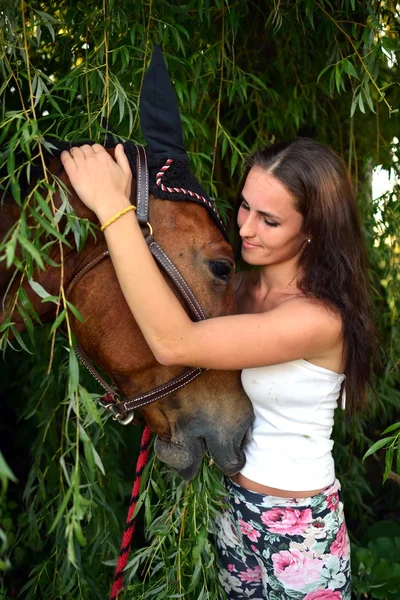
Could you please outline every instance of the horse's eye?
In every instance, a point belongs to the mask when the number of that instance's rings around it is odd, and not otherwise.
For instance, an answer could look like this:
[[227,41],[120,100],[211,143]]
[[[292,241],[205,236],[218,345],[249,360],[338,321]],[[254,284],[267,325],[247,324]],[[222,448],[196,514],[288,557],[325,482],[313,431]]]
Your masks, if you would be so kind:
[[233,273],[233,267],[229,262],[225,261],[216,261],[214,262],[210,262],[210,269],[213,274],[220,279],[224,280],[229,283]]

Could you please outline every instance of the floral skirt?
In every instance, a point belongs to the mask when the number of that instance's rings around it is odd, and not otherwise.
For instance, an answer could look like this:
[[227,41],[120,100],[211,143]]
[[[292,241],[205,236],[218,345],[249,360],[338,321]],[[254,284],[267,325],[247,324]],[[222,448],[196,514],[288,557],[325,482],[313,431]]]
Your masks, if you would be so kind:
[[220,560],[219,577],[229,600],[249,598],[253,600],[351,600],[350,564],[350,548],[344,516],[339,481],[335,482],[320,494],[306,498],[285,498],[269,496],[247,490],[226,478],[229,508],[217,516],[216,524],[216,544]]

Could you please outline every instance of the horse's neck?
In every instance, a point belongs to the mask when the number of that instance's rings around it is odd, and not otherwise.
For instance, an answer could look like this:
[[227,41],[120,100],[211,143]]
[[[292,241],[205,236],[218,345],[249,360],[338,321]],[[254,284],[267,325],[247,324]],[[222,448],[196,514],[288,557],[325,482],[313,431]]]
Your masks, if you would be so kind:
[[[89,240],[83,250],[79,253],[75,250],[64,247],[63,258],[63,268],[48,266],[45,271],[36,271],[32,279],[37,283],[51,296],[59,296],[61,289],[61,276],[63,275],[62,285],[65,293],[68,286],[78,272],[98,254],[104,250],[101,245],[96,245],[93,240]],[[42,298],[33,290],[28,280],[22,277],[11,270],[0,269],[0,325],[4,321],[6,313],[12,310],[18,288],[22,286],[28,297],[35,311],[43,323],[50,322],[56,317],[56,304],[52,302],[42,302]],[[11,318],[19,332],[26,327],[17,309],[14,309]],[[59,264],[61,260],[59,251],[50,257]]]
[[[59,247],[56,243],[50,257],[58,264],[63,263],[63,268],[47,266],[45,271],[35,271],[33,280],[40,284],[50,296],[59,296],[61,288],[61,278],[65,290],[77,272],[98,253],[103,250],[90,238],[81,252],[64,246],[62,259]],[[50,321],[55,318],[56,306],[53,302],[42,302],[42,298],[35,293],[26,278],[21,276],[15,268],[7,269],[5,261],[0,263],[0,325],[4,320],[6,311],[13,311],[11,317],[19,331],[24,330],[24,324],[17,310],[13,309],[18,288],[23,287],[34,309],[43,322]],[[79,217],[94,220],[95,216],[79,199],[73,192],[71,185],[58,157],[53,157],[48,163],[49,173],[55,173],[60,180],[66,185],[70,192],[70,202]],[[4,238],[19,218],[19,208],[11,196],[4,195],[1,201],[0,208],[0,240]],[[54,207],[59,208],[62,204],[59,192],[57,190],[53,197]],[[69,240],[73,247],[74,241],[71,235]]]

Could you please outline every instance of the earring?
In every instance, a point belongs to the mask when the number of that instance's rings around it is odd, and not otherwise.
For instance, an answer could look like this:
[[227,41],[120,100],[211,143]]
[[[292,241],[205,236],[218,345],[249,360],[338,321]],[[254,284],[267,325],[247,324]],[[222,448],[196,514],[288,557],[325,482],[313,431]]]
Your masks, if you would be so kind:
[[306,242],[307,240],[307,243],[311,243],[311,238],[307,238]]

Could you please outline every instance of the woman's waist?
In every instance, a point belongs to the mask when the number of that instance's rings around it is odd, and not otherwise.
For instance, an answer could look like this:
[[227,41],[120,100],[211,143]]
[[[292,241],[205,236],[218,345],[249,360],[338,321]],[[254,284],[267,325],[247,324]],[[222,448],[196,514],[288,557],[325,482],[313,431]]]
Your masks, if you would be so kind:
[[332,454],[329,450],[323,453],[306,453],[302,451],[286,451],[276,448],[267,450],[255,447],[251,445],[245,449],[246,462],[241,471],[241,476],[266,488],[260,488],[260,493],[285,497],[285,494],[280,494],[275,491],[287,492],[289,497],[293,497],[292,492],[299,492],[299,497],[309,496],[319,492],[331,484],[335,477],[335,469]]
[[231,477],[232,481],[244,488],[250,491],[271,496],[283,498],[300,498],[311,497],[321,493],[328,488],[326,486],[312,490],[300,490],[302,491],[285,490],[264,485],[254,481],[246,477],[241,473],[238,473]]

